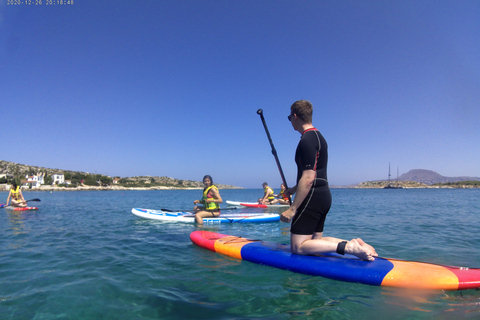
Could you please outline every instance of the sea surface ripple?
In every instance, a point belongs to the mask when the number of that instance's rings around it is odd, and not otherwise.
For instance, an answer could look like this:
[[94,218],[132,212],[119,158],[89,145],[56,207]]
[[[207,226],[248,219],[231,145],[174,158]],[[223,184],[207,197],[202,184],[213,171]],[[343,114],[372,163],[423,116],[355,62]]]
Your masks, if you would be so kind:
[[[145,191],[25,192],[25,199],[40,198],[38,211],[17,213],[0,208],[0,319],[252,319],[381,319],[478,319],[480,315],[480,292],[475,290],[452,292],[405,293],[400,290],[349,283],[294,273],[230,258],[197,247],[190,242],[189,235],[194,230],[206,230],[281,243],[289,243],[289,225],[281,223],[206,225],[201,227],[191,224],[171,223],[142,219],[131,214],[132,207],[186,209],[193,207],[193,200],[201,198],[201,190]],[[480,222],[480,189],[417,189],[391,190],[333,189],[333,205],[326,222],[325,235],[348,239],[360,237],[374,246],[380,255],[386,257],[471,267],[480,267],[478,226]],[[223,200],[254,201],[262,195],[262,189],[220,190]],[[0,197],[7,198],[7,193],[0,191]]]

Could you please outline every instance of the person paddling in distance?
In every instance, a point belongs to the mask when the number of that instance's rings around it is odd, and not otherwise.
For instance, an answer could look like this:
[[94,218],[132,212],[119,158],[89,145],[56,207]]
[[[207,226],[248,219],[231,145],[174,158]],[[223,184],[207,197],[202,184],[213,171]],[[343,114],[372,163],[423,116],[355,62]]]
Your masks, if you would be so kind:
[[[218,217],[220,214],[220,208],[219,204],[223,202],[217,187],[213,183],[213,178],[209,175],[205,175],[203,178],[203,182],[205,186],[203,192],[203,196],[201,200],[195,200],[194,203],[196,206],[194,207],[195,215],[195,219],[198,224],[203,224],[203,218],[210,217]],[[202,206],[197,206],[198,204],[202,204]]]
[[378,256],[374,248],[359,238],[348,241],[332,237],[323,237],[324,224],[326,216],[331,206],[332,199],[327,178],[328,147],[326,141],[322,135],[312,124],[313,106],[309,101],[299,100],[292,104],[288,118],[294,129],[302,135],[296,150],[295,159],[297,166],[297,184],[286,191],[287,196],[296,194],[291,206],[279,216],[282,222],[291,222],[291,253],[302,255],[312,255],[332,252],[352,254],[363,260],[373,261]]
[[272,188],[268,186],[268,184],[269,183],[265,182],[261,185],[264,189],[264,195],[262,198],[258,199],[258,203],[260,204],[264,204],[266,205],[271,204],[271,202],[275,200],[274,192]]
[[24,198],[21,189],[17,184],[16,182],[12,182],[12,183],[7,200],[5,206],[9,205],[10,198],[11,200],[11,205],[15,207],[26,207],[27,203]]

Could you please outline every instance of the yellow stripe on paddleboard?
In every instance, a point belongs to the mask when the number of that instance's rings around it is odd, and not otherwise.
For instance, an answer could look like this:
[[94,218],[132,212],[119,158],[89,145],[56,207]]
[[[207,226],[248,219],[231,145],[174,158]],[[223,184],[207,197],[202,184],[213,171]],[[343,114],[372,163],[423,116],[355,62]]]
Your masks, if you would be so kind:
[[230,256],[238,259],[242,259],[241,254],[241,250],[244,245],[255,241],[244,238],[233,236],[228,236],[219,239],[215,241],[214,247],[216,252]]
[[414,287],[420,289],[432,289],[457,290],[459,284],[458,277],[452,272],[446,268],[441,266],[426,263],[390,260],[393,263],[394,267],[384,278],[381,284],[382,286],[405,287],[409,288]]

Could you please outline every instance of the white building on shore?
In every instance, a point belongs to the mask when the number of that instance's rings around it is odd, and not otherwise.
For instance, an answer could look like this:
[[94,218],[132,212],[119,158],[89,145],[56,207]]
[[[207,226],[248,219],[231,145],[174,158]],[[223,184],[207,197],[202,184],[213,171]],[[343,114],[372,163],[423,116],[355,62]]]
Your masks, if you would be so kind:
[[55,185],[61,184],[65,183],[64,174],[62,173],[55,173],[51,175],[53,181],[52,184]]
[[44,182],[45,173],[40,172],[35,175],[29,176],[27,175],[25,176],[26,180],[22,180],[22,187],[28,187],[35,188],[39,188]]
[[12,174],[0,174],[0,179],[3,178],[9,179],[13,179],[14,177],[14,175]]

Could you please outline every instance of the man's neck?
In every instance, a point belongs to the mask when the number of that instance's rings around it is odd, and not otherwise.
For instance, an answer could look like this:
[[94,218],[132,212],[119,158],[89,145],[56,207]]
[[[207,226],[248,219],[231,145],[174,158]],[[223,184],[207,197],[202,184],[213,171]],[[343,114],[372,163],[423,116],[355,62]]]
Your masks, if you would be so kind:
[[304,130],[307,130],[315,127],[311,124],[313,123],[303,123],[305,124],[301,124],[301,126],[296,130],[301,134],[302,134],[306,131]]

